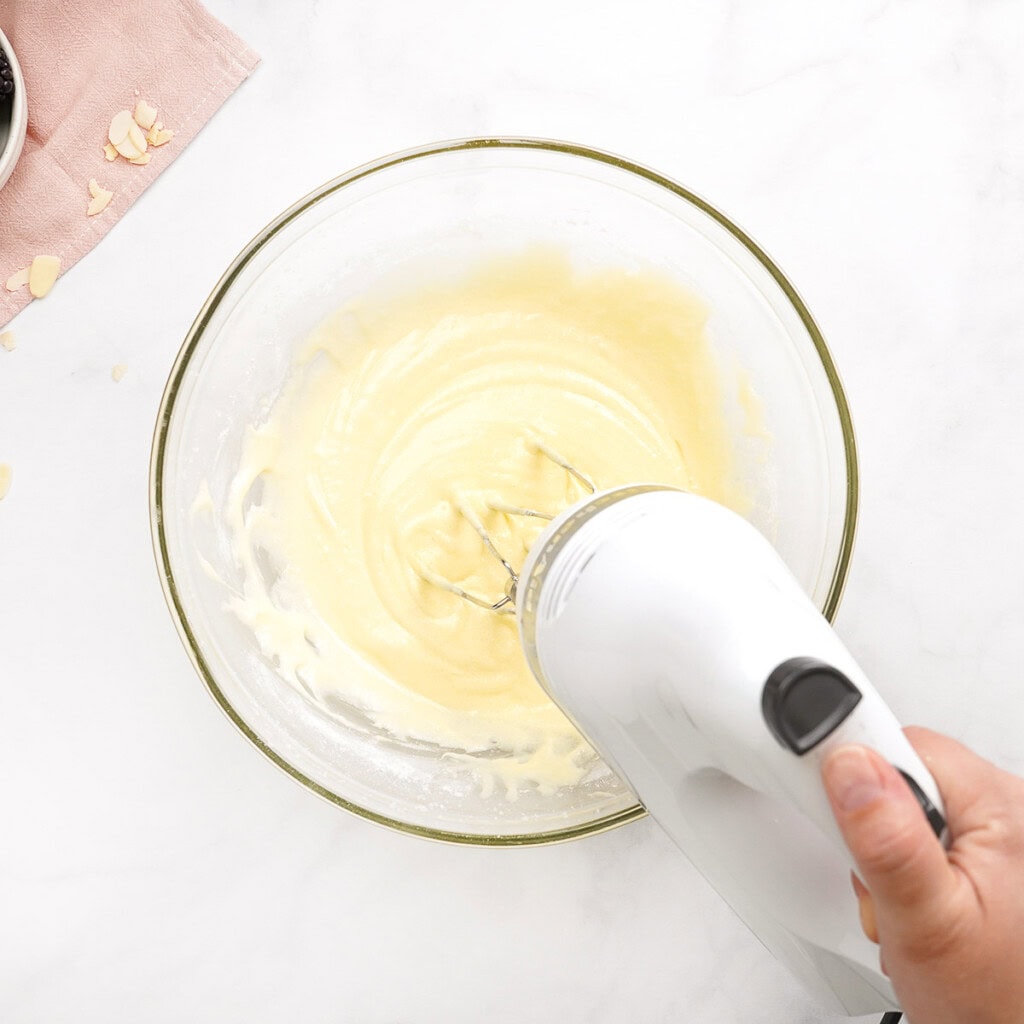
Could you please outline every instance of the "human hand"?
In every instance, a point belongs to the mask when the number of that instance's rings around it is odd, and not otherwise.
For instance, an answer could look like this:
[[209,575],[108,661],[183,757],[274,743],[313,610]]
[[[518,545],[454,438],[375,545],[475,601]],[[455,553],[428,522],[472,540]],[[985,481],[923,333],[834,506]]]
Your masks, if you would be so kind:
[[949,851],[943,850],[905,781],[886,760],[863,746],[843,746],[830,753],[822,765],[823,780],[837,821],[860,874],[853,879],[864,933],[881,947],[881,968],[889,977],[911,1024],[1024,1024],[1024,780],[1002,771],[952,739],[922,728],[907,728],[906,735],[935,778],[943,798],[951,840]]

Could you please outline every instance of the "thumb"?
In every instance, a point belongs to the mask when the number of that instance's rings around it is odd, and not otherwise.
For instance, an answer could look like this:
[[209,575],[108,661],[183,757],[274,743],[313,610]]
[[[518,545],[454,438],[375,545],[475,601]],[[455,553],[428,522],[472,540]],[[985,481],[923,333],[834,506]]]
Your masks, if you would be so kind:
[[863,746],[843,746],[829,753],[822,766],[824,783],[837,823],[872,899],[880,922],[887,919],[910,931],[930,923],[937,923],[936,916],[947,903],[955,880],[945,853],[912,792],[898,771],[877,753]]

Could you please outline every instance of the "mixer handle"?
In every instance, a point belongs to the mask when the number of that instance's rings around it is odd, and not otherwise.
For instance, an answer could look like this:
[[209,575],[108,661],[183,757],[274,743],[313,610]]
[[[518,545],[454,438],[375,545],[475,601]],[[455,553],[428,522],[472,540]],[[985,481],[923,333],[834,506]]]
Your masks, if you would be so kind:
[[[861,702],[862,693],[846,675],[828,663],[812,657],[794,657],[780,664],[769,676],[762,689],[762,712],[768,727],[779,743],[799,756],[806,754],[835,732]],[[944,842],[948,833],[944,815],[910,773],[895,765],[917,800],[937,837]]]

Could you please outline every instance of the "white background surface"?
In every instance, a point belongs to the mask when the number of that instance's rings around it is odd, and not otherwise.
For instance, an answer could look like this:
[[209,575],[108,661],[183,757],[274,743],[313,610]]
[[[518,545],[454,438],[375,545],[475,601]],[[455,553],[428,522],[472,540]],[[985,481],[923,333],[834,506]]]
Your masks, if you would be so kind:
[[[14,464],[14,487],[0,507],[0,1021],[22,1022],[547,1022],[811,1022],[825,1019],[647,820],[576,844],[515,852],[451,848],[388,833],[318,800],[267,763],[223,718],[193,672],[165,610],[150,550],[146,472],[152,426],[167,372],[192,318],[230,258],[279,210],[329,177],[386,152],[442,138],[498,133],[563,137],[643,161],[705,195],[758,239],[797,284],[827,336],[848,389],[858,433],[863,481],[859,543],[838,629],[902,718],[953,733],[1002,765],[1024,772],[1022,506],[1021,395],[1024,384],[1024,102],[1024,9],[1017,0],[667,2],[369,2],[210,0],[210,7],[263,55],[264,64],[100,247],[14,322],[19,350],[0,354],[0,460]],[[129,376],[114,385],[110,367],[124,362]]]

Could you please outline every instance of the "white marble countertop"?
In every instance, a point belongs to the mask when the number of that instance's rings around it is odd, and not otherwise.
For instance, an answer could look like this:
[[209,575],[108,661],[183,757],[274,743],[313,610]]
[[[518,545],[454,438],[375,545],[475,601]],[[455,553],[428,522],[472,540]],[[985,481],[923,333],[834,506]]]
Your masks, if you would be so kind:
[[[15,484],[0,510],[0,1018],[7,1024],[275,1021],[447,1024],[478,1022],[812,1022],[826,1019],[648,820],[570,845],[515,851],[452,848],[389,833],[323,802],[274,769],[229,725],[195,676],[164,606],[150,549],[147,473],[151,432],[165,377],[191,320],[229,259],[279,210],[327,178],[381,154],[437,139],[496,133],[559,137],[614,151],[657,168],[707,197],[755,236],[793,278],[823,328],[847,386],[859,439],[863,484],[858,549],[837,628],[902,718],[953,733],[1002,765],[1023,772],[1024,463],[1018,456],[1024,379],[1024,67],[1024,8],[1015,0],[879,0],[756,2],[529,0],[495,6],[470,0],[300,0],[287,4],[209,0],[209,6],[263,55],[264,64],[98,248],[14,322],[19,349],[0,355],[0,461],[14,464]],[[120,385],[110,379],[115,362],[130,368]]]

